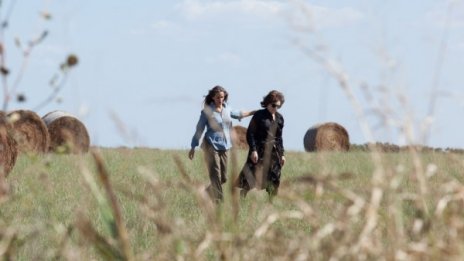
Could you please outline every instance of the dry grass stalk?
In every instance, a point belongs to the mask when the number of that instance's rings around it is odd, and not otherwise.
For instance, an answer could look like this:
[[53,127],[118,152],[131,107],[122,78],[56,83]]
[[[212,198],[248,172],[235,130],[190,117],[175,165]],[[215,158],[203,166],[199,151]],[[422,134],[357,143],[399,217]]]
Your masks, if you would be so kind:
[[231,151],[231,160],[232,166],[230,178],[229,186],[231,197],[232,212],[234,224],[237,224],[240,206],[239,205],[239,200],[240,194],[239,196],[238,190],[235,185],[236,185],[235,182],[239,174],[238,166],[237,153],[236,149],[233,148]]
[[181,174],[183,181],[180,185],[186,190],[193,194],[198,204],[203,210],[207,219],[209,224],[211,224],[215,231],[217,228],[217,216],[214,210],[215,208],[211,199],[207,192],[205,190],[203,186],[192,180],[188,174],[182,161],[176,154],[173,158],[176,165]]
[[116,236],[118,240],[119,246],[124,256],[124,259],[129,261],[134,259],[130,246],[128,234],[125,225],[123,221],[120,207],[118,201],[114,192],[111,184],[109,180],[109,175],[104,164],[104,162],[100,154],[96,151],[92,151],[92,155],[94,159],[97,166],[97,171],[100,181],[103,185],[107,197],[113,214],[117,230],[117,234]]
[[14,252],[15,245],[14,244],[18,237],[18,232],[16,229],[12,228],[8,228],[0,234],[0,239],[1,237],[0,244],[0,257],[3,257],[5,261],[6,260],[10,260],[12,259],[12,255]]
[[239,149],[248,150],[249,147],[246,138],[247,128],[239,125],[235,125],[237,126],[234,126],[231,132],[232,143],[234,148]]
[[100,254],[103,257],[107,260],[127,260],[121,253],[121,251],[111,242],[106,238],[104,236],[100,235],[98,231],[97,232],[88,218],[81,214],[78,217],[75,225],[78,230],[84,237],[90,245],[94,246]]
[[[135,201],[139,203],[139,206],[144,215],[153,222],[156,226],[159,232],[164,235],[170,234],[174,232],[174,227],[170,223],[165,215],[166,213],[166,208],[168,205],[163,198],[162,191],[164,186],[168,187],[174,185],[165,183],[161,183],[150,170],[142,167],[138,167],[138,172],[145,180],[150,190],[148,194],[144,192],[142,195],[136,194],[130,191],[130,189],[125,186],[120,187],[116,187],[118,191],[122,192],[126,196]],[[156,200],[151,199],[153,195]]]

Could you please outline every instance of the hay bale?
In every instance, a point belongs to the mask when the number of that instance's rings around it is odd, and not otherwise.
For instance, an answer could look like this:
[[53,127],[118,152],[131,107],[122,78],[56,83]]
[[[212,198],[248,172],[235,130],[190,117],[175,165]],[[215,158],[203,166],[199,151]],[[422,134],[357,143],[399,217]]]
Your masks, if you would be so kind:
[[327,123],[319,124],[312,127],[307,131],[304,137],[304,146],[305,150],[309,152],[318,151],[348,151],[350,146],[348,133],[344,127],[336,123],[332,122]]
[[49,151],[64,153],[85,153],[89,151],[90,141],[89,135],[85,126],[78,118],[68,113],[61,111],[53,111],[42,117],[43,120],[47,126],[50,137],[50,142]]
[[247,128],[244,127],[239,125],[235,125],[237,126],[234,126],[231,132],[232,140],[233,147],[237,149],[241,149],[248,150],[249,148],[246,138]]
[[18,151],[17,144],[12,134],[13,130],[12,129],[12,125],[7,121],[7,116],[4,112],[0,112],[0,177],[6,177],[14,167],[17,157]]
[[11,124],[13,128],[13,137],[17,143],[18,149],[21,152],[43,153],[48,151],[50,139],[47,127],[39,115],[32,111],[28,110],[18,110],[10,112],[7,116],[7,119]]

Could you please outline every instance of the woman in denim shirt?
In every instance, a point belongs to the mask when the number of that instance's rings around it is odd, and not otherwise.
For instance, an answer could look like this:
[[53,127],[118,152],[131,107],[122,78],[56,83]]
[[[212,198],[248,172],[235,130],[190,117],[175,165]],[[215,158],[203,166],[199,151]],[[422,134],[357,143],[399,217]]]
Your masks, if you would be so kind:
[[232,118],[240,120],[245,117],[253,115],[255,111],[241,111],[233,110],[227,105],[228,93],[222,86],[216,86],[207,93],[204,102],[204,108],[201,112],[199,120],[196,127],[196,130],[191,142],[191,149],[188,156],[193,160],[195,153],[195,148],[199,145],[201,137],[206,127],[206,130],[202,144],[203,149],[211,183],[207,189],[208,192],[215,202],[219,202],[223,200],[222,184],[226,183],[227,169],[227,152],[232,146],[232,142],[230,133],[232,128]]

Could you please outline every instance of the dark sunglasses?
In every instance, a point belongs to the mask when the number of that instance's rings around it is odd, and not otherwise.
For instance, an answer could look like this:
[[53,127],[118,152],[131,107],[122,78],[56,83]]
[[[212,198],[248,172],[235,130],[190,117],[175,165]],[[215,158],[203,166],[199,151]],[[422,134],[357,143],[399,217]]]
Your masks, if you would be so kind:
[[270,105],[274,108],[280,109],[281,107],[281,105],[276,104],[272,104]]

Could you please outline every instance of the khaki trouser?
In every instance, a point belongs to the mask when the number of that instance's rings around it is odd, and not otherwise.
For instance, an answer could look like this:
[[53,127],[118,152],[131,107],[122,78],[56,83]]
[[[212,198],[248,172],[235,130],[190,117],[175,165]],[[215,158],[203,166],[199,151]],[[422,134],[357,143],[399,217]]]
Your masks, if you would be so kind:
[[219,151],[215,150],[207,141],[204,141],[202,147],[204,151],[205,159],[208,171],[211,184],[206,188],[209,194],[215,202],[223,201],[223,195],[222,186],[227,180],[227,150]]

